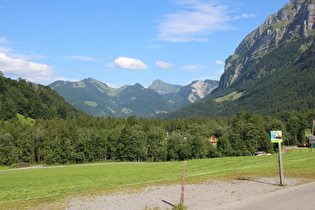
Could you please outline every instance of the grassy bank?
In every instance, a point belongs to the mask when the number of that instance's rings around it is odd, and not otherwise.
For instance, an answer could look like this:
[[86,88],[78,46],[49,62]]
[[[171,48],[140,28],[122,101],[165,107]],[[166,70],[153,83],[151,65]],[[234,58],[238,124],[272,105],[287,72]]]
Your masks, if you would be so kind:
[[[90,165],[72,166],[48,168],[45,167],[41,168],[25,170],[0,171],[0,208],[12,207],[24,202],[30,203],[40,201],[47,202],[76,193],[83,192],[90,192],[105,191],[115,189],[126,186],[140,186],[145,184],[178,183],[181,177],[183,162],[164,162],[162,163],[114,163],[95,165]],[[269,156],[258,156],[217,158],[197,160],[191,160],[187,161],[187,179],[188,183],[206,179],[227,179],[244,178],[245,176],[272,177],[278,176],[278,158],[276,154]],[[315,151],[305,150],[297,150],[283,155],[283,161],[285,177],[315,179]]]

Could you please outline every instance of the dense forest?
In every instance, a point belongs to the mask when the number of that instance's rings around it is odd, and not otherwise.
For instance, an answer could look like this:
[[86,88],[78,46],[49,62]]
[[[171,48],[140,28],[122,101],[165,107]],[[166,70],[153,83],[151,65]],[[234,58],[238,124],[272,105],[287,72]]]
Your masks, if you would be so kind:
[[[61,118],[43,119],[38,119],[30,122],[21,120],[17,117],[0,121],[0,164],[9,165],[20,162],[52,164],[66,164],[83,163],[108,160],[119,161],[162,161],[231,156],[251,155],[256,151],[262,150],[273,153],[276,146],[270,143],[269,130],[282,130],[284,134],[284,145],[294,145],[303,143],[305,139],[305,130],[310,128],[312,120],[315,116],[315,110],[302,114],[296,114],[288,113],[273,117],[264,118],[258,115],[254,115],[241,111],[229,118],[219,117],[215,119],[193,118],[165,120],[159,119],[138,118],[134,116],[127,118],[99,117],[83,116],[65,119]],[[208,137],[216,135],[219,139],[217,146],[213,146],[208,141]]]

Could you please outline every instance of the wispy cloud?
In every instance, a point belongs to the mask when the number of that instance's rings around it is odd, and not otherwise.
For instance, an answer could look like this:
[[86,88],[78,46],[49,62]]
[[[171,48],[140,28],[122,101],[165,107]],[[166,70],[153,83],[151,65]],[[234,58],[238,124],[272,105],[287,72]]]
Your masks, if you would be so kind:
[[201,71],[206,69],[210,67],[209,66],[201,65],[185,65],[187,66],[183,66],[181,69],[181,70],[190,71]]
[[220,65],[224,64],[224,61],[218,60],[216,60],[215,63]]
[[8,41],[5,37],[1,37],[0,40],[0,44],[7,43],[8,43]]
[[6,46],[0,46],[0,52],[2,53],[9,54],[14,51],[14,49]]
[[4,53],[5,54],[9,57],[16,58],[24,60],[37,59],[45,59],[45,57],[41,55],[37,55],[31,52],[24,51],[20,52],[17,50],[11,47],[11,44],[13,44],[4,37],[0,37],[0,53]]
[[244,14],[235,17],[236,20],[242,18],[251,18],[257,16],[254,14],[250,14],[242,13]]
[[88,61],[100,61],[103,59],[99,59],[87,56],[68,56],[65,58],[73,60]]
[[115,58],[114,63],[110,63],[106,65],[107,67],[116,68],[122,68],[132,70],[138,70],[147,69],[148,67],[147,65],[140,60],[139,60],[132,58],[124,57],[120,57],[116,59]]
[[227,6],[221,5],[215,5],[209,1],[199,0],[176,0],[177,4],[180,8],[180,9],[172,13],[165,15],[158,26],[158,32],[157,39],[166,41],[179,42],[201,41],[205,41],[207,40],[206,36],[215,31],[223,30],[227,30],[232,28],[227,22],[232,19],[227,15]]
[[157,61],[156,63],[156,67],[157,66],[161,69],[170,69],[176,65],[162,61]]
[[147,45],[149,46],[145,46],[149,49],[153,49],[157,50],[162,49],[162,46],[158,45]]

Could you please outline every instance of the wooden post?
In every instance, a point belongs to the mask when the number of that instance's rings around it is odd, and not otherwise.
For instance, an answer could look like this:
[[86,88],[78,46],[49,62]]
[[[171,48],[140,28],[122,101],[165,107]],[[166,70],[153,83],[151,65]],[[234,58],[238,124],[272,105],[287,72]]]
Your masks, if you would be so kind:
[[315,119],[313,119],[312,129],[311,133],[312,131],[311,135],[314,136],[314,129],[315,123]]
[[312,127],[312,131],[310,132],[312,132],[310,138],[312,139],[308,141],[310,142],[309,143],[311,148],[311,152],[313,152],[313,148],[314,140],[315,136],[314,133],[315,119],[313,119]]
[[185,185],[186,169],[186,161],[184,161],[184,163],[182,175],[181,191],[180,198],[180,206],[184,206],[184,197]]
[[278,142],[279,151],[279,155],[278,159],[279,163],[279,167],[280,181],[280,185],[284,185],[284,177],[283,172],[282,157],[282,149],[281,142]]

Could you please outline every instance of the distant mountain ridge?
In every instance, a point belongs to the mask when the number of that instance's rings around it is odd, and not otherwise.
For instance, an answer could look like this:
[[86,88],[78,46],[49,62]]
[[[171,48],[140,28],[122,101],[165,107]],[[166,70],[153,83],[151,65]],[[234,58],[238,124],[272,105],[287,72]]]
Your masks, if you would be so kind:
[[163,95],[171,93],[176,93],[180,91],[180,89],[184,86],[176,85],[172,85],[164,82],[160,80],[156,80],[147,88],[154,90],[160,94]]
[[149,118],[154,117],[161,116],[174,111],[184,105],[200,100],[218,86],[219,82],[210,80],[203,81],[195,81],[187,86],[183,86],[167,84],[160,80],[155,80],[148,88],[144,88],[142,85],[138,84],[120,87],[121,88],[112,88],[101,82],[92,78],[88,78],[78,82],[56,81],[48,86],[57,91],[67,101],[77,108],[89,114],[96,116],[101,116],[126,117],[134,115],[138,117],[145,117]]
[[187,105],[166,117],[173,118],[197,116],[201,117],[230,116],[241,110],[256,114],[275,114],[280,112],[295,111],[304,111],[315,108],[315,29],[315,0],[292,0],[275,14],[269,16],[264,23],[255,30],[246,36],[236,49],[234,54],[227,59],[225,63],[225,69],[220,79],[219,86],[211,93],[195,104]]

